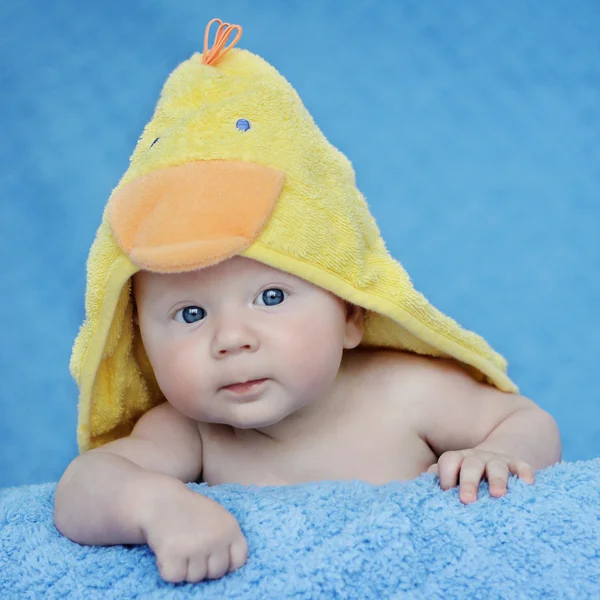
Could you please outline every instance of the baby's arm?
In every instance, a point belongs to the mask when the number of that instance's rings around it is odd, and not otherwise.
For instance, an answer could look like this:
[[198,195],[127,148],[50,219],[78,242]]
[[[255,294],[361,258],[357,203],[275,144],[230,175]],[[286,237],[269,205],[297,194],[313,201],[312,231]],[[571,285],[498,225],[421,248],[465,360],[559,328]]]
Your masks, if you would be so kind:
[[545,468],[561,460],[561,443],[558,428],[553,418],[528,398],[516,394],[504,393],[489,385],[476,382],[457,364],[451,361],[432,359],[420,362],[417,375],[420,379],[417,396],[419,432],[438,457],[438,463],[429,469],[439,475],[442,489],[460,486],[460,498],[465,504],[476,500],[479,482],[484,475],[488,480],[491,496],[504,496],[509,473],[515,474],[528,483],[534,483],[534,470]]
[[242,565],[246,558],[247,546],[236,520],[219,504],[189,489],[184,482],[198,480],[202,469],[202,443],[196,423],[178,412],[165,402],[148,412],[139,420],[130,436],[115,441],[81,455],[70,464],[57,486],[55,497],[55,525],[62,534],[81,544],[127,544],[148,543],[156,555],[161,575],[168,581],[198,581],[206,577],[215,578]]

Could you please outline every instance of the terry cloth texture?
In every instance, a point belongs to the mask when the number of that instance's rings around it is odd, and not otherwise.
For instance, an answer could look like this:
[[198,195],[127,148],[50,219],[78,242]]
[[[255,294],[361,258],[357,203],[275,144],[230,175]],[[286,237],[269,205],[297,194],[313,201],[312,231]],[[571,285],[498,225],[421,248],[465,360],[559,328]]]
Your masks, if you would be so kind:
[[218,501],[236,516],[249,542],[249,558],[244,568],[219,580],[190,584],[169,585],[161,579],[148,546],[89,547],[76,544],[58,534],[53,524],[53,484],[10,488],[0,491],[0,599],[9,600],[27,598],[78,598],[111,600],[191,598],[216,599],[291,598],[313,600],[317,598],[361,599],[402,598],[461,600],[468,598],[518,599],[549,598],[597,599],[600,588],[600,460],[562,464],[538,472],[533,487],[511,476],[507,496],[497,499],[489,496],[486,482],[480,485],[480,500],[469,506],[461,505],[456,489],[443,492],[435,475],[425,474],[413,481],[376,486],[358,482],[326,482],[285,487],[189,486]]
[[236,49],[211,55],[211,64],[205,64],[204,55],[196,54],[176,68],[167,80],[153,116],[144,131],[131,158],[130,166],[110,197],[89,256],[85,320],[72,351],[71,370],[80,388],[78,438],[82,452],[129,433],[139,416],[163,400],[133,321],[129,279],[136,271],[175,272],[203,268],[240,254],[302,278],[368,310],[363,345],[406,350],[438,357],[453,357],[475,377],[510,393],[518,390],[506,373],[506,361],[479,336],[460,327],[454,320],[438,311],[413,286],[404,268],[389,254],[364,198],[356,186],[354,172],[348,159],[327,141],[289,83],[269,63],[247,51]]

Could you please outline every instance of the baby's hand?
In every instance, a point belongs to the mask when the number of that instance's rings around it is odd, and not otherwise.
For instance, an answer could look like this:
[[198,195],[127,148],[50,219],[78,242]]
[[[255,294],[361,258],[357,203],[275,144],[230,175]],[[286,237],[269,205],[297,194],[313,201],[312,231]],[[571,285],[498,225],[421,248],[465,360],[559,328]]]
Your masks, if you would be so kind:
[[531,466],[527,463],[499,453],[477,449],[465,449],[467,450],[445,452],[439,457],[438,462],[430,467],[427,472],[433,472],[439,476],[441,489],[446,490],[457,486],[457,479],[460,484],[459,495],[460,500],[466,504],[476,501],[479,483],[485,473],[489,484],[490,495],[497,497],[503,496],[506,492],[509,472],[514,474],[529,484],[534,483],[534,472]]
[[198,582],[204,579],[218,579],[228,572],[238,569],[246,562],[248,549],[246,541],[234,516],[218,503],[186,488],[180,491],[161,497],[141,518],[140,525],[148,544],[155,554],[158,568],[163,579],[169,582]]

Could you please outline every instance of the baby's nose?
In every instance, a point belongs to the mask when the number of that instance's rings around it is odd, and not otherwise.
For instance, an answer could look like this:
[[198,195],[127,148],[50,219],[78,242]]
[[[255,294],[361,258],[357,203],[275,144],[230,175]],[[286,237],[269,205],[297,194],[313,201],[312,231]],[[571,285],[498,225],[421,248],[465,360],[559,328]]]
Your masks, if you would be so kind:
[[258,350],[260,346],[258,336],[246,325],[242,324],[228,323],[215,332],[212,347],[213,355],[217,358],[223,358],[229,355],[234,355],[246,352],[254,352]]

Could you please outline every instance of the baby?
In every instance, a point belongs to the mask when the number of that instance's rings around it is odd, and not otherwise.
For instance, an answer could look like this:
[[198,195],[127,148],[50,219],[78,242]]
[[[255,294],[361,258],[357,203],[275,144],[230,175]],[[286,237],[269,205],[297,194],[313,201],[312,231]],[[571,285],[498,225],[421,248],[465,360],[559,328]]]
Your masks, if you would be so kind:
[[[505,495],[510,472],[533,484],[534,471],[561,461],[558,427],[550,415],[519,394],[505,373],[505,363],[483,340],[435,310],[412,287],[400,265],[387,254],[343,155],[328,145],[287,84],[268,64],[247,52],[222,50],[234,28],[221,23],[214,48],[182,65],[168,80],[155,114],[139,142],[130,169],[112,195],[90,256],[86,322],[75,345],[72,370],[80,386],[79,441],[82,454],[70,464],[55,490],[55,524],[64,535],[81,544],[149,544],[163,579],[173,582],[218,578],[244,565],[249,549],[237,521],[224,507],[187,487],[188,482],[282,485],[311,481],[359,479],[375,484],[411,479],[425,472],[436,472],[443,490],[458,486],[464,504],[476,501],[479,482],[487,477],[491,496]],[[278,109],[289,129],[301,122],[288,141],[280,123],[265,118],[251,103],[262,76],[262,104],[284,100]],[[220,127],[208,144],[200,140],[218,116],[220,124],[235,123],[235,133]],[[230,98],[239,99],[239,108],[232,112]],[[207,115],[200,137],[195,127]],[[270,142],[252,145],[263,134]],[[203,111],[189,115],[197,103]]]

